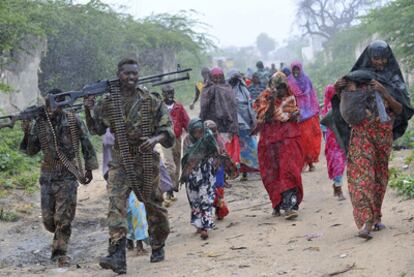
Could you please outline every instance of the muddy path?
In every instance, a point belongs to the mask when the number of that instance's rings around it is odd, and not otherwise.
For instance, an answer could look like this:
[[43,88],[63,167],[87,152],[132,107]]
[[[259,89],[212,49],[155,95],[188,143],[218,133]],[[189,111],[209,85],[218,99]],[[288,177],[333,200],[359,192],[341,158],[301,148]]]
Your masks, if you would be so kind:
[[[339,202],[332,196],[332,189],[326,173],[324,157],[322,156],[315,172],[303,174],[305,197],[297,220],[289,221],[271,216],[271,206],[266,193],[258,177],[253,177],[247,182],[233,182],[233,187],[226,190],[226,198],[231,210],[230,214],[225,220],[218,222],[216,229],[212,231],[208,241],[201,241],[189,223],[189,209],[184,190],[179,192],[177,201],[169,210],[172,232],[167,242],[165,262],[158,264],[149,264],[149,256],[142,257],[128,252],[128,276],[213,276],[294,276],[344,276],[414,276],[414,201],[407,201],[396,195],[395,191],[388,190],[384,204],[384,222],[387,226],[386,230],[376,234],[373,240],[366,242],[356,236],[356,228],[353,221],[351,204],[347,195],[347,201]],[[92,184],[79,188],[77,215],[74,222],[72,237],[69,248],[69,254],[73,259],[71,268],[58,270],[49,260],[52,235],[46,232],[41,223],[38,193],[26,201],[33,203],[31,213],[16,223],[0,223],[0,276],[115,276],[113,272],[101,270],[97,264],[99,256],[106,253],[107,239],[107,230],[105,223],[107,200],[105,183],[97,171],[96,178]],[[397,152],[394,163],[400,163],[405,152]]]

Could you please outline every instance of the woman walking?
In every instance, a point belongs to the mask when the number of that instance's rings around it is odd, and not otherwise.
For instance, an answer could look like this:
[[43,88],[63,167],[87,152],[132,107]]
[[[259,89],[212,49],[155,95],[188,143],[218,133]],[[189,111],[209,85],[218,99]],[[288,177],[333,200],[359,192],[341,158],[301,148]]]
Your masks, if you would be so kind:
[[274,216],[281,216],[280,210],[285,210],[285,219],[292,219],[298,216],[297,211],[302,200],[303,196],[303,190],[301,176],[301,171],[303,167],[303,158],[302,149],[300,143],[301,136],[298,122],[299,112],[295,98],[289,88],[286,77],[281,71],[272,76],[269,87],[256,100],[254,107],[257,112],[258,125],[255,131],[260,133],[258,153],[261,177],[272,204]]
[[215,226],[213,218],[213,206],[215,195],[214,189],[216,168],[215,159],[219,152],[217,144],[211,131],[204,127],[202,120],[198,118],[195,118],[190,121],[188,128],[188,134],[184,142],[184,155],[182,159],[182,170],[181,183],[185,183],[187,195],[191,210],[191,224],[195,226],[202,239],[208,239],[208,230],[210,230]]

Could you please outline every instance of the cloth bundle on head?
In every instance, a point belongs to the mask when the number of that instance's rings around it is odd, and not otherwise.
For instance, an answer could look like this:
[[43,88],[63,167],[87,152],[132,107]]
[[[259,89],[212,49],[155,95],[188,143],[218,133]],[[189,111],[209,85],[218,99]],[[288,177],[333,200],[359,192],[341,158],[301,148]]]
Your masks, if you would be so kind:
[[[284,122],[288,121],[293,113],[298,112],[298,107],[297,107],[295,98],[292,93],[289,87],[288,80],[286,76],[283,72],[276,72],[272,77],[269,82],[269,88],[264,91],[256,100],[254,106],[255,111],[256,109],[258,123],[264,123],[269,117],[269,113],[271,114],[270,119],[278,121]],[[272,92],[282,85],[286,86],[288,94],[284,99],[275,98]]]
[[[188,136],[184,143],[184,153],[183,157],[181,161],[183,172],[190,170],[196,166],[204,159],[218,153],[218,146],[216,141],[212,133],[209,129],[205,128],[203,121],[199,118],[193,118],[190,122],[188,128]],[[194,137],[194,133],[196,129],[201,129],[203,133],[202,137],[198,139]]]
[[[288,80],[289,85],[293,93],[297,100],[300,111],[301,111],[300,120],[303,121],[312,117],[319,113],[319,103],[316,92],[313,87],[312,83],[308,76],[304,73],[302,65],[299,61],[294,61],[296,62],[292,62],[291,67],[292,74],[289,75]],[[299,71],[299,76],[295,77],[293,74],[293,69],[298,67]]]

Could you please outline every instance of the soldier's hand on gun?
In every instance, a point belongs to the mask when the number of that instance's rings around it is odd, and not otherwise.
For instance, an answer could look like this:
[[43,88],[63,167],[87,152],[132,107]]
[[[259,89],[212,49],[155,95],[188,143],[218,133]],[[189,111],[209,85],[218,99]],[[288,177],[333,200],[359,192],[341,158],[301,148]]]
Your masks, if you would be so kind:
[[30,132],[31,126],[31,122],[28,120],[23,120],[21,124],[21,128],[23,132],[27,134],[28,133]]
[[85,180],[85,185],[90,183],[93,179],[93,175],[91,170],[86,170],[85,172],[85,176],[86,182]]
[[85,108],[89,109],[89,110],[93,109],[93,108],[95,105],[95,96],[89,96],[84,98],[84,104]]

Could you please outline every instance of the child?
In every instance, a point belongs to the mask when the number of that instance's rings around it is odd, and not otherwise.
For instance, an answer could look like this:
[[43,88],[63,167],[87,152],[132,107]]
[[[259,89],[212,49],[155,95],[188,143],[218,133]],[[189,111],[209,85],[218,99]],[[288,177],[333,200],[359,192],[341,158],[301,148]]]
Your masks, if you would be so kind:
[[215,225],[212,215],[213,204],[215,195],[214,190],[214,186],[216,179],[215,159],[219,153],[219,149],[216,141],[212,133],[209,129],[204,127],[202,120],[198,118],[194,118],[190,122],[188,129],[189,132],[184,141],[184,155],[182,159],[182,175],[180,179],[180,183],[185,183],[187,195],[191,209],[191,224],[197,228],[197,232],[203,240],[208,239],[208,230],[212,229]]
[[136,241],[136,248],[138,256],[145,255],[148,253],[144,248],[143,241],[148,242],[149,235],[148,234],[148,228],[147,217],[145,207],[143,203],[138,200],[133,191],[131,191],[128,202],[127,215],[128,228],[127,239],[127,246],[128,250],[134,250],[134,241]]
[[[213,134],[215,138],[219,148],[219,153],[222,158],[218,160],[219,166],[216,172],[215,193],[214,206],[217,219],[220,220],[225,219],[223,218],[229,214],[229,210],[224,200],[224,192],[225,176],[225,172],[224,159],[229,156],[225,151],[224,144],[218,132],[216,123],[211,120],[206,120],[204,123],[205,127],[209,129]],[[228,158],[229,162],[232,160]]]

